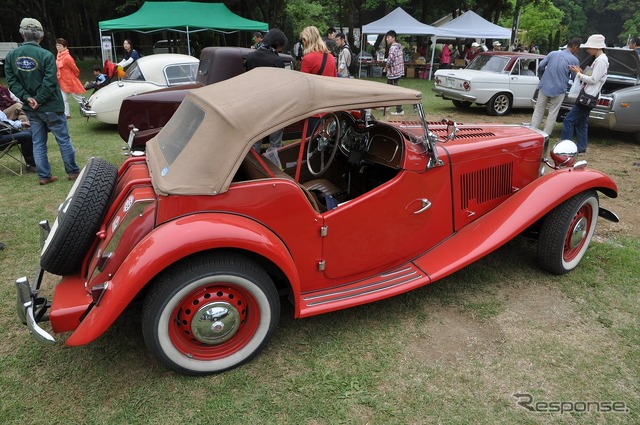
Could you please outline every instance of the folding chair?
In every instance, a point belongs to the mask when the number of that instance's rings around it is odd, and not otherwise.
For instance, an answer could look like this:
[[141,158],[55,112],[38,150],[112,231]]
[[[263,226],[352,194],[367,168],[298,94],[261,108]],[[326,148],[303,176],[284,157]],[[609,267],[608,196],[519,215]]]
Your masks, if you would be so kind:
[[[0,160],[7,157],[18,163],[20,167],[17,173],[13,168],[8,166],[1,162],[0,161],[0,166],[14,174],[20,176],[23,174],[23,169],[26,169],[26,164],[23,160],[21,145],[16,139],[7,137],[11,135],[13,131],[12,127],[6,123],[0,121],[0,136],[2,141],[0,141]],[[13,148],[17,148],[19,154],[12,153]]]

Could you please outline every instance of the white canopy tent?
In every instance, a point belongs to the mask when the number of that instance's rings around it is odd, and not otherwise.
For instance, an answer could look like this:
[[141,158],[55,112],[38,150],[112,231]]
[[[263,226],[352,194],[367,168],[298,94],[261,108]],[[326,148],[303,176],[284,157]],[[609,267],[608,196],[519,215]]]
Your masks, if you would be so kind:
[[[433,41],[434,47],[437,38],[474,38],[510,39],[511,35],[511,29],[496,25],[488,21],[472,11],[466,11],[456,18],[449,21],[440,26],[436,27],[436,32]],[[431,64],[429,75],[429,79],[431,79],[435,53],[435,47],[432,51]]]
[[395,30],[398,34],[409,35],[431,35],[436,34],[436,28],[432,26],[419,22],[400,7],[398,7],[383,18],[363,26],[362,31],[363,34],[385,34],[390,30]]
[[[436,34],[436,28],[430,25],[424,24],[415,19],[400,7],[398,7],[382,18],[368,24],[362,26],[360,46],[362,50],[366,44],[363,42],[365,34],[385,34],[390,30],[394,30],[397,34],[408,35],[432,35]],[[363,65],[360,62],[360,67]]]
[[437,37],[444,38],[482,38],[505,39],[510,39],[511,35],[511,29],[496,25],[488,21],[472,11],[466,11],[456,18],[451,20],[436,28],[437,32]]
[[360,47],[364,48],[363,40],[365,34],[384,34],[390,30],[394,30],[397,34],[408,35],[432,35],[432,52],[429,71],[429,79],[431,79],[435,53],[435,43],[438,38],[478,38],[511,39],[511,29],[498,26],[488,21],[472,11],[468,11],[438,27],[425,24],[418,21],[401,8],[397,8],[379,20],[362,26]]

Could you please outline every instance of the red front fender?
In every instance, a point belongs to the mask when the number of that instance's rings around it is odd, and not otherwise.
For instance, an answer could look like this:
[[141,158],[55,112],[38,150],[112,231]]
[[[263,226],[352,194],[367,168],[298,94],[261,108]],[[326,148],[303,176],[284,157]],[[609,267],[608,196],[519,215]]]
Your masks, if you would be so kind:
[[195,253],[214,249],[227,248],[249,251],[266,258],[275,264],[287,276],[296,297],[299,292],[299,280],[293,260],[283,242],[274,234],[259,223],[244,217],[226,214],[206,213],[181,218],[167,223],[155,229],[136,245],[126,258],[110,281],[108,288],[99,305],[91,310],[66,342],[67,345],[82,345],[90,342],[104,333],[145,285],[159,273],[176,262]]
[[414,263],[426,272],[433,281],[440,279],[487,255],[500,247],[521,233],[561,203],[586,190],[596,189],[613,198],[617,197],[617,186],[611,178],[600,172],[588,169],[564,169],[541,177],[513,195],[497,208],[471,223],[442,243],[424,255],[416,259]]

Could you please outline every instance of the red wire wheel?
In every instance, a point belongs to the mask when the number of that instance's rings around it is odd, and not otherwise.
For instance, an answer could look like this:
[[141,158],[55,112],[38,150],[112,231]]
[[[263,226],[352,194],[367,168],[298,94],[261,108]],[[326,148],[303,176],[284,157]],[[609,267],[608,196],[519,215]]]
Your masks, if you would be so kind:
[[172,314],[173,319],[169,324],[169,334],[174,346],[184,354],[198,360],[214,360],[227,357],[245,346],[255,334],[260,320],[260,309],[259,305],[251,293],[240,287],[223,285],[214,285],[192,291],[177,305]]
[[202,375],[221,372],[238,366],[250,360],[266,346],[275,331],[279,319],[280,307],[278,293],[269,275],[255,262],[238,254],[224,253],[203,253],[188,258],[172,266],[151,283],[151,288],[145,299],[142,315],[142,325],[143,335],[148,348],[165,366],[178,372],[193,375]]
[[575,269],[584,256],[593,236],[597,221],[599,209],[598,193],[593,190],[588,190],[577,195],[564,202],[552,210],[543,220],[539,235],[537,255],[539,265],[544,269],[555,274],[563,274]]

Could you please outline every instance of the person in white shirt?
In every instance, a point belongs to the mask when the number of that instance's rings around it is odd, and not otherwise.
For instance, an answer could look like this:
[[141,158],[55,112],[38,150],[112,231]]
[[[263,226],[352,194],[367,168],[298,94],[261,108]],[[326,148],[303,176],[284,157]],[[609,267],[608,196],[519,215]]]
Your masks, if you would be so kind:
[[348,68],[351,63],[352,55],[348,45],[346,41],[346,36],[342,33],[338,33],[335,37],[336,46],[339,52],[337,69],[338,77],[349,78],[350,74]]

